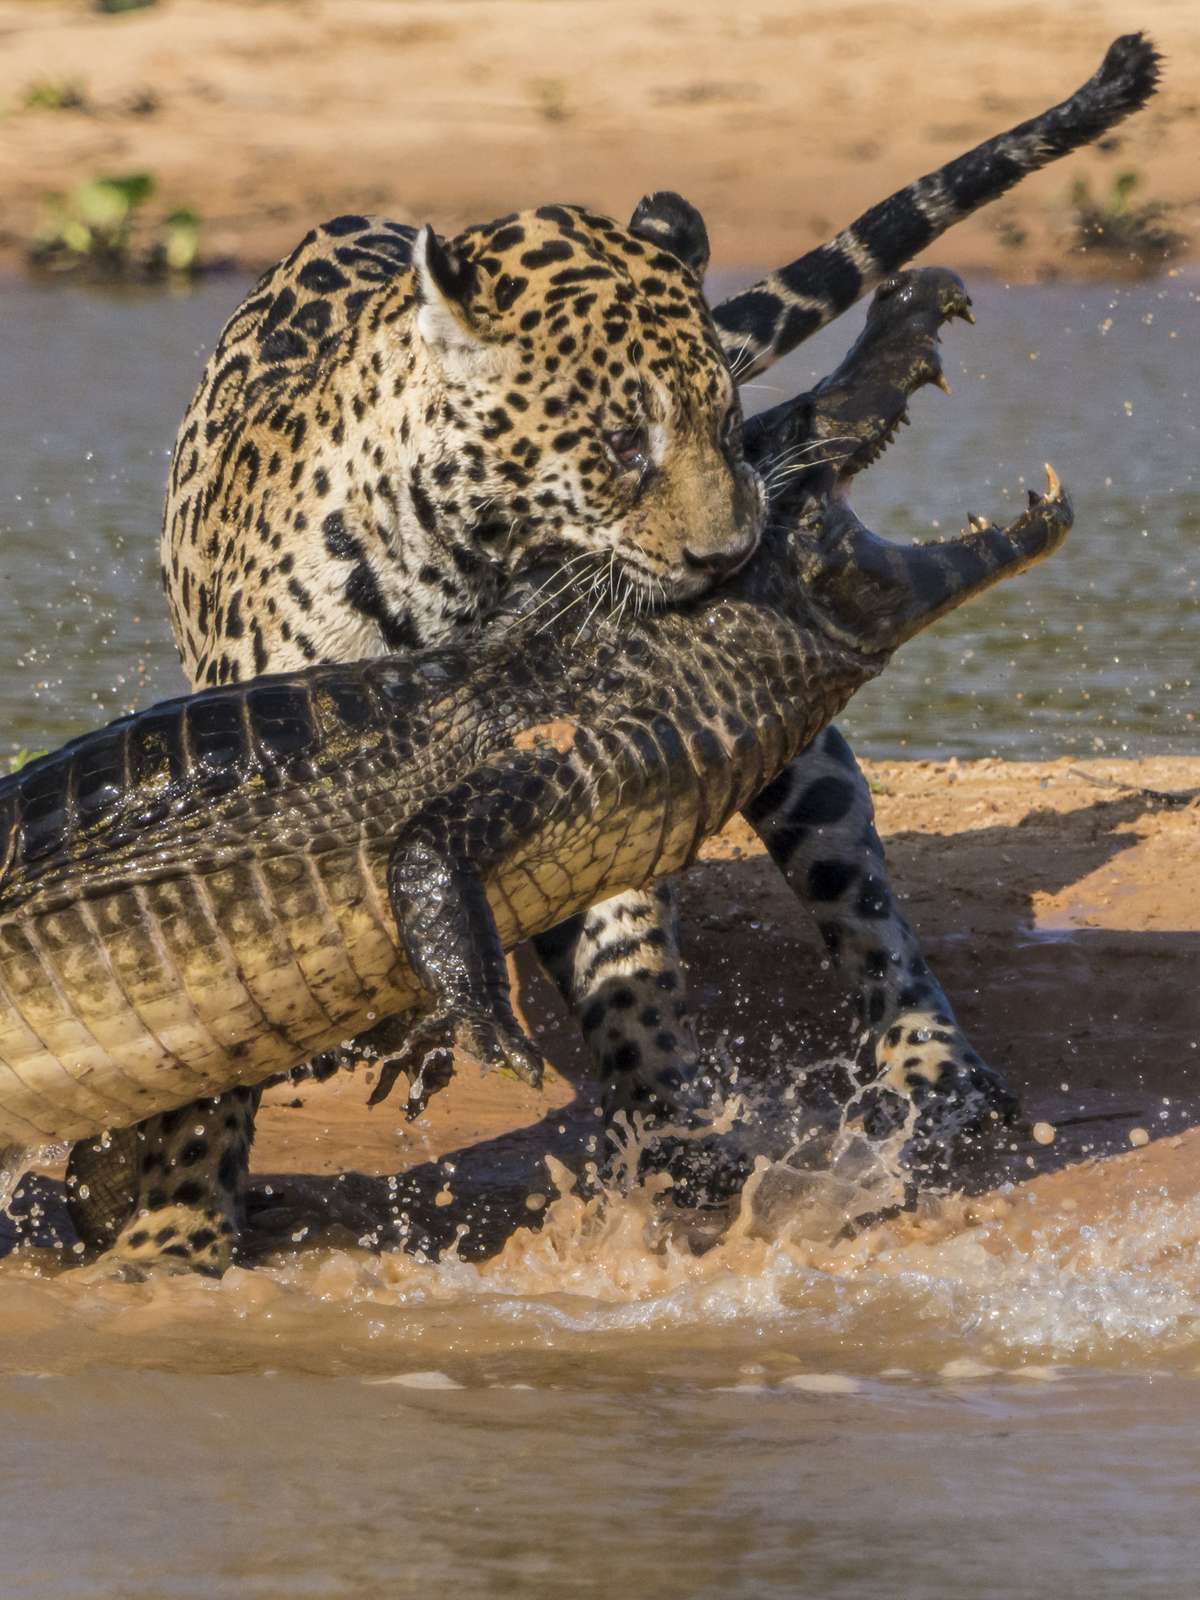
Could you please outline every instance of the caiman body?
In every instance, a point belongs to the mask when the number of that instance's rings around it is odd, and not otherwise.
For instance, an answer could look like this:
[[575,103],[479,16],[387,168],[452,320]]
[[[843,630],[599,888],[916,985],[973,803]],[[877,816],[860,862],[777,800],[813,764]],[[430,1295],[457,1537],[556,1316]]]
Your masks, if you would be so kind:
[[[837,475],[827,466],[789,477],[758,553],[722,590],[682,611],[581,624],[584,611],[530,582],[527,603],[486,646],[304,671],[170,701],[79,739],[0,784],[0,1146],[82,1138],[286,1070],[399,1014],[430,1009],[431,967],[412,958],[422,917],[441,918],[459,880],[421,872],[430,852],[473,871],[506,949],[610,894],[676,871],[805,746],[907,637],[988,584],[1035,562],[1065,536],[1071,513],[1057,486],[1005,531],[983,525],[941,546],[893,547],[864,530],[837,492]],[[882,292],[847,372],[896,352],[925,363],[957,290],[949,274],[919,273]],[[764,462],[818,435],[811,396],[752,423],[748,443]],[[879,405],[860,431],[869,454]]]
[[[421,992],[400,947],[386,884],[391,847],[409,819],[467,781],[519,809],[541,773],[562,792],[542,826],[504,854],[489,876],[488,897],[506,948],[609,894],[675,870],[811,738],[887,658],[859,653],[732,597],[689,617],[668,615],[572,649],[542,632],[480,659],[453,653],[324,669],[172,702],[78,741],[0,791],[7,863],[0,889],[0,1141],[28,1143],[81,1136],[284,1070],[420,1002]],[[576,758],[568,775],[557,758],[569,743]]]

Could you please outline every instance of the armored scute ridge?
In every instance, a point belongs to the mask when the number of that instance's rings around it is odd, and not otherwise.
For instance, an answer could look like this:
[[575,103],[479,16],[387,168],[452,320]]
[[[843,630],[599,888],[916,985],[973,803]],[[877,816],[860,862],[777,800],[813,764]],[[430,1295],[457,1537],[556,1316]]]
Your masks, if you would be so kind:
[[447,650],[273,678],[172,701],[75,741],[0,785],[0,1146],[80,1138],[283,1070],[409,1012],[416,1057],[440,1039],[536,1077],[538,1059],[509,1010],[501,951],[609,894],[679,869],[734,811],[747,805],[904,641],[945,611],[1050,552],[1066,534],[1071,511],[1057,483],[1006,530],[981,525],[938,546],[895,547],[867,532],[844,501],[845,480],[890,434],[912,389],[938,377],[937,327],[969,304],[953,275],[935,271],[898,276],[880,289],[861,342],[827,384],[750,425],[748,447],[763,466],[836,430],[862,443],[838,474],[827,464],[783,477],[761,549],[732,581],[680,612],[586,624],[568,599],[547,624],[533,576],[528,605],[482,653]]

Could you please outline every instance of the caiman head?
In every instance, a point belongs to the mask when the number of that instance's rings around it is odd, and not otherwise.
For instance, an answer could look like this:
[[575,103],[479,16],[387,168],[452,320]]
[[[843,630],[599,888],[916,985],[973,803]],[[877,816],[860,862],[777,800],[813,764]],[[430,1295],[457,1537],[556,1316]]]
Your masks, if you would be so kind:
[[1030,492],[1028,509],[1005,529],[976,516],[958,537],[917,545],[896,545],[870,532],[850,509],[847,494],[851,480],[878,458],[905,421],[910,395],[929,382],[948,391],[939,353],[939,330],[948,319],[974,320],[962,280],[943,268],[897,273],[880,286],[869,309],[865,330],[836,371],[810,391],[751,420],[746,426],[746,453],[763,474],[769,492],[770,520],[761,551],[729,589],[804,616],[845,645],[864,654],[886,655],[938,618],[1005,577],[1013,576],[1057,549],[1071,526],[1073,510],[1052,468],[1047,467],[1048,489],[1045,496]]

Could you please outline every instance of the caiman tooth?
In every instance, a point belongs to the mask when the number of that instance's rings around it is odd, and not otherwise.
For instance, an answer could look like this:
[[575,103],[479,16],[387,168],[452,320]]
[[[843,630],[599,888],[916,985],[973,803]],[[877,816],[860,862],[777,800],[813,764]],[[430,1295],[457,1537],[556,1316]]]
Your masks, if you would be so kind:
[[931,382],[946,395],[952,395],[952,388],[943,370],[939,366]]
[[1043,496],[1031,488],[1027,492],[1028,504],[1031,509],[1042,503]]
[[1062,486],[1057,474],[1051,464],[1047,462],[1043,465],[1047,479],[1047,493],[1046,498],[1056,500],[1062,498]]
[[974,513],[968,513],[967,520],[969,528],[975,532],[984,532],[991,528],[993,524],[990,518]]

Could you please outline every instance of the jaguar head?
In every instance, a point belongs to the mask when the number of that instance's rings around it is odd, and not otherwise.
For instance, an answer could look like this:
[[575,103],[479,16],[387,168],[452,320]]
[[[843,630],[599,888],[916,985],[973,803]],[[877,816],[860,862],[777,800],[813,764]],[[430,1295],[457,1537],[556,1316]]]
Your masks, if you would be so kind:
[[427,227],[417,237],[413,259],[417,333],[444,395],[436,435],[440,456],[429,475],[459,510],[473,508],[479,537],[510,569],[555,552],[618,592],[631,589],[648,604],[691,598],[742,565],[758,544],[765,516],[763,482],[743,454],[741,406],[701,289],[709,249],[704,223],[692,207],[675,195],[657,194],[643,199],[628,227],[580,207],[551,205],[472,229],[445,246]]

